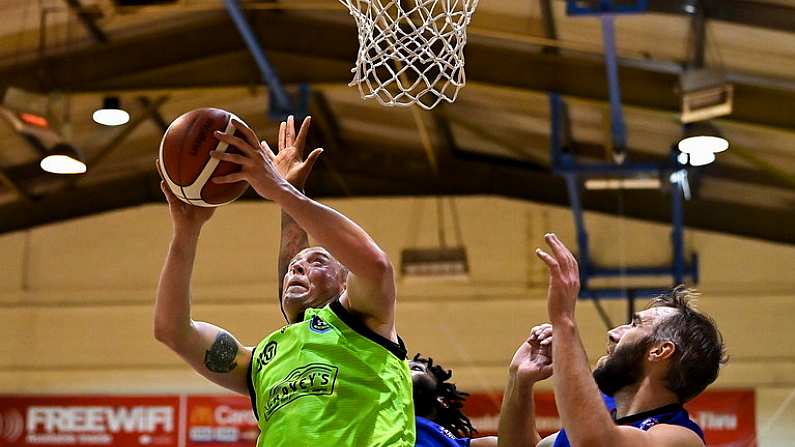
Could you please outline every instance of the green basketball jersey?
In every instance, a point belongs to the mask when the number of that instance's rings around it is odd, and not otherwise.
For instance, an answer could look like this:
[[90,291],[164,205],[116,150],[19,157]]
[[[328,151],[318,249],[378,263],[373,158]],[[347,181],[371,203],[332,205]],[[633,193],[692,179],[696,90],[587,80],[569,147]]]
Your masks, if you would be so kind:
[[323,308],[306,310],[304,320],[284,327],[267,337],[255,348],[249,371],[249,390],[260,430],[257,447],[333,446],[338,447],[413,447],[415,442],[415,424],[411,377],[402,340],[399,345],[373,332],[336,301]]

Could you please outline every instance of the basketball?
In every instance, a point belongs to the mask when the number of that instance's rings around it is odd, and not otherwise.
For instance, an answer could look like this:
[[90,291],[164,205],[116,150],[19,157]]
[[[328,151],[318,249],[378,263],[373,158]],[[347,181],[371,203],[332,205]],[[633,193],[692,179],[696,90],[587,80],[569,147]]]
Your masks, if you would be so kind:
[[240,151],[217,139],[214,135],[214,131],[229,132],[236,131],[232,123],[232,119],[241,120],[229,111],[213,108],[199,108],[186,113],[174,120],[166,131],[161,141],[159,151],[159,166],[163,177],[170,190],[181,200],[192,205],[207,207],[214,207],[230,203],[240,197],[248,187],[248,183],[242,181],[229,184],[216,184],[210,179],[240,171],[240,165],[211,158],[210,154],[212,150],[240,154]]

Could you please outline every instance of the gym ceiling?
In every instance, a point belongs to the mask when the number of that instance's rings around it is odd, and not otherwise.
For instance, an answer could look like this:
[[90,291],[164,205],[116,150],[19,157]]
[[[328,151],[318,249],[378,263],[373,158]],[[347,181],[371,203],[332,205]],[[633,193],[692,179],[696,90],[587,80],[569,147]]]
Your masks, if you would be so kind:
[[[347,10],[336,0],[240,1],[279,79],[313,117],[312,145],[326,148],[306,189],[312,197],[440,195],[494,195],[568,207],[565,182],[551,170],[549,90],[563,94],[568,110],[569,149],[581,160],[610,160],[608,91],[598,18],[567,16],[563,0],[481,0],[471,26],[466,52],[467,84],[456,102],[425,112],[383,107],[372,100],[362,101],[356,88],[348,87],[357,50],[356,27]],[[0,232],[10,232],[111,210],[163,201],[153,160],[166,124],[188,109],[211,106],[231,110],[257,129],[261,137],[274,142],[277,126],[268,115],[269,99],[256,64],[220,0],[187,0],[148,2],[156,5],[125,6],[118,0],[0,1],[0,89],[17,88],[47,96],[53,124],[82,153],[88,165],[87,174],[66,178],[41,171],[38,162],[46,148],[38,147],[3,121],[0,128]],[[669,159],[672,145],[681,137],[679,75],[694,58],[694,48],[702,48],[705,66],[722,69],[734,87],[733,113],[711,121],[732,144],[715,162],[691,174],[694,195],[685,205],[686,226],[778,242],[795,244],[795,1],[705,0],[704,33],[697,35],[693,16],[686,11],[693,0],[649,0],[647,13],[616,18],[619,77],[627,131],[628,161],[659,161]],[[670,196],[664,190],[584,191],[582,204],[589,210],[666,223],[670,221]],[[130,123],[114,128],[99,126],[90,117],[106,95],[118,96],[131,115]],[[302,97],[299,84],[310,86]]]

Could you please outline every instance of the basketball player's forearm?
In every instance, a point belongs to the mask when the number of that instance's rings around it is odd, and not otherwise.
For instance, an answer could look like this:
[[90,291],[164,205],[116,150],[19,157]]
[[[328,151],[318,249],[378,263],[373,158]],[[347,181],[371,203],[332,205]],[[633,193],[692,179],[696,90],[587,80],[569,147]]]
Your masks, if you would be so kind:
[[180,231],[176,232],[170,244],[164,267],[159,281],[155,307],[155,335],[159,340],[172,343],[182,337],[191,328],[190,305],[190,284],[198,240],[198,230],[194,231]]
[[533,384],[519,380],[515,373],[511,372],[506,388],[500,414],[498,445],[502,447],[534,447],[541,439],[537,432],[534,417]]
[[278,292],[280,299],[282,292],[281,283],[287,272],[289,264],[293,257],[302,250],[308,247],[308,238],[306,233],[295,221],[290,215],[283,211],[281,213],[281,235],[278,266]]
[[302,227],[311,236],[324,247],[356,276],[374,282],[382,281],[391,268],[389,261],[385,254],[363,229],[345,216],[331,208],[308,198],[293,188],[286,186],[274,197],[274,201]]
[[576,325],[573,321],[553,321],[555,342],[553,344],[554,383],[555,397],[562,425],[573,445],[584,445],[597,447],[611,445],[611,440],[616,431],[612,420],[600,397],[598,388],[592,376],[586,353],[580,339]]

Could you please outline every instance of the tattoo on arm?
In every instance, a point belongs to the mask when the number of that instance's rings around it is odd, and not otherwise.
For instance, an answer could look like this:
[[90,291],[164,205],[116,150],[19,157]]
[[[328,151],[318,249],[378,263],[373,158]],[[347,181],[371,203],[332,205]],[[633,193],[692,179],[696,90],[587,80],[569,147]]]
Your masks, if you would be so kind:
[[204,363],[208,370],[217,373],[227,373],[231,371],[237,366],[236,357],[239,349],[236,341],[231,335],[225,332],[220,332],[211,346],[209,350],[206,351]]
[[308,247],[308,237],[306,232],[286,213],[282,210],[281,217],[281,239],[278,266],[278,277],[279,281],[278,286],[278,295],[281,301],[282,287],[282,282],[287,272],[289,264],[293,257],[302,250]]

